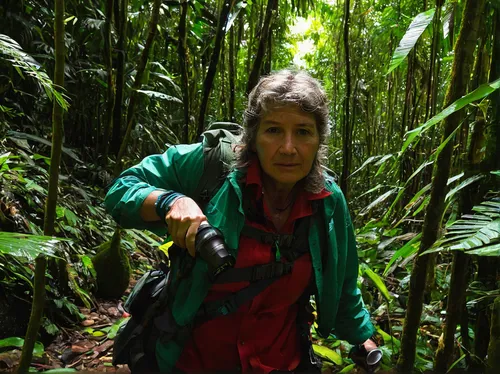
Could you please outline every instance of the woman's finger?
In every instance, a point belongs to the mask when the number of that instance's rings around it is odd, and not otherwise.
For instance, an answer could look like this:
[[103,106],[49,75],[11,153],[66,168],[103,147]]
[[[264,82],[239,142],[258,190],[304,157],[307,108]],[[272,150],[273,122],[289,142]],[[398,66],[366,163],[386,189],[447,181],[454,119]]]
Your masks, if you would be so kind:
[[205,220],[199,221],[197,220],[192,222],[187,232],[186,237],[186,246],[190,255],[194,257],[196,249],[195,246],[196,234],[197,236],[198,229],[200,225]]

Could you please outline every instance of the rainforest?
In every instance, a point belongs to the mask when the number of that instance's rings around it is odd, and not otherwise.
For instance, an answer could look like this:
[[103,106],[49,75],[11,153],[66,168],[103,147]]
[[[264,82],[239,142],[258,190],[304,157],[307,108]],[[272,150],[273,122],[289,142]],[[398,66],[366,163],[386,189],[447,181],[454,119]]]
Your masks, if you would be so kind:
[[[126,301],[135,284],[146,273],[169,261],[170,240],[150,231],[120,228],[104,208],[104,196],[116,176],[149,155],[162,153],[174,145],[196,143],[212,123],[241,124],[249,95],[261,76],[283,69],[304,70],[322,83],[328,97],[330,134],[325,164],[346,197],[355,230],[359,263],[358,287],[377,331],[374,337],[382,353],[379,373],[500,373],[500,0],[1,0],[0,13],[0,372],[35,372],[62,373],[78,371],[130,372],[126,365],[112,365],[116,336],[131,318]],[[349,342],[318,335],[313,321],[311,335],[315,354],[321,358],[323,373],[374,372],[353,362]]]

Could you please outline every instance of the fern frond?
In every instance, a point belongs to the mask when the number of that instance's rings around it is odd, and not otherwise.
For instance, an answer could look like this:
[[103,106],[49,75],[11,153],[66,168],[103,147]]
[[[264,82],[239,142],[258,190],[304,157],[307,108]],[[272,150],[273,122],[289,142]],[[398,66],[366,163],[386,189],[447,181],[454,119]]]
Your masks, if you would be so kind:
[[464,215],[447,228],[446,232],[442,239],[437,242],[434,247],[425,253],[437,252],[447,250],[461,250],[468,254],[483,256],[500,256],[500,198],[494,198],[485,201],[473,208],[474,214]]

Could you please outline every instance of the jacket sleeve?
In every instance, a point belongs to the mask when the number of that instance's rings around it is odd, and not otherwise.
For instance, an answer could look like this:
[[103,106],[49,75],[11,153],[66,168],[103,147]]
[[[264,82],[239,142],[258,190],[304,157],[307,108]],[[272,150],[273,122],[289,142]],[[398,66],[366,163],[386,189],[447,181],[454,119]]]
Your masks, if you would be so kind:
[[335,215],[338,217],[337,222],[342,222],[344,227],[339,230],[344,230],[343,235],[341,235],[343,243],[339,243],[339,251],[342,245],[346,251],[346,262],[344,280],[341,292],[340,301],[335,324],[335,335],[339,338],[347,341],[352,344],[358,344],[364,342],[374,334],[375,330],[371,322],[369,313],[364,306],[360,290],[357,285],[357,280],[359,272],[358,267],[358,258],[356,244],[356,240],[352,223],[344,196],[340,192]]
[[105,198],[105,207],[119,225],[126,228],[148,229],[159,235],[164,235],[166,231],[165,225],[161,222],[144,222],[140,216],[140,209],[147,196],[155,190],[171,190],[189,196],[193,193],[203,172],[204,165],[203,160],[203,147],[201,143],[187,145],[178,145],[169,148],[165,153],[146,157],[138,164],[124,171],[112,184]]

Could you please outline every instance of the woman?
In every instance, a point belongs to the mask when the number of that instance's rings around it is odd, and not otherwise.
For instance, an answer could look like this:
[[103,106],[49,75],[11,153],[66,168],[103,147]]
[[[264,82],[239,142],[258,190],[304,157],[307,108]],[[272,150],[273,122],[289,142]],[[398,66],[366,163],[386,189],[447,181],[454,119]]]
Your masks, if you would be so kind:
[[[262,78],[250,94],[244,118],[244,136],[238,150],[236,166],[217,193],[203,210],[191,197],[203,172],[203,144],[174,146],[162,155],[151,156],[124,172],[111,188],[106,198],[107,209],[123,227],[146,228],[161,234],[168,232],[176,245],[187,250],[196,259],[188,272],[177,269],[183,262],[173,263],[171,279],[178,279],[169,309],[176,326],[190,328],[184,339],[174,339],[165,333],[156,345],[156,358],[161,371],[167,372],[176,369],[187,372],[241,371],[247,372],[310,371],[309,321],[304,316],[304,299],[315,293],[317,312],[318,333],[326,337],[331,333],[354,344],[363,344],[368,351],[377,347],[370,339],[374,331],[357,286],[358,265],[354,234],[345,199],[336,184],[322,171],[321,162],[329,133],[327,98],[319,83],[304,72],[293,72],[284,70]],[[195,252],[195,239],[199,226],[204,220],[219,229],[236,261],[234,268],[261,267],[274,261],[292,264],[291,271],[278,277],[267,287],[232,313],[201,320],[197,317],[203,305],[239,292],[250,284],[248,280],[221,284],[208,282],[207,265]],[[252,232],[269,233],[278,237],[294,238],[285,245],[260,239]],[[291,257],[291,248],[302,240],[305,252]]]

